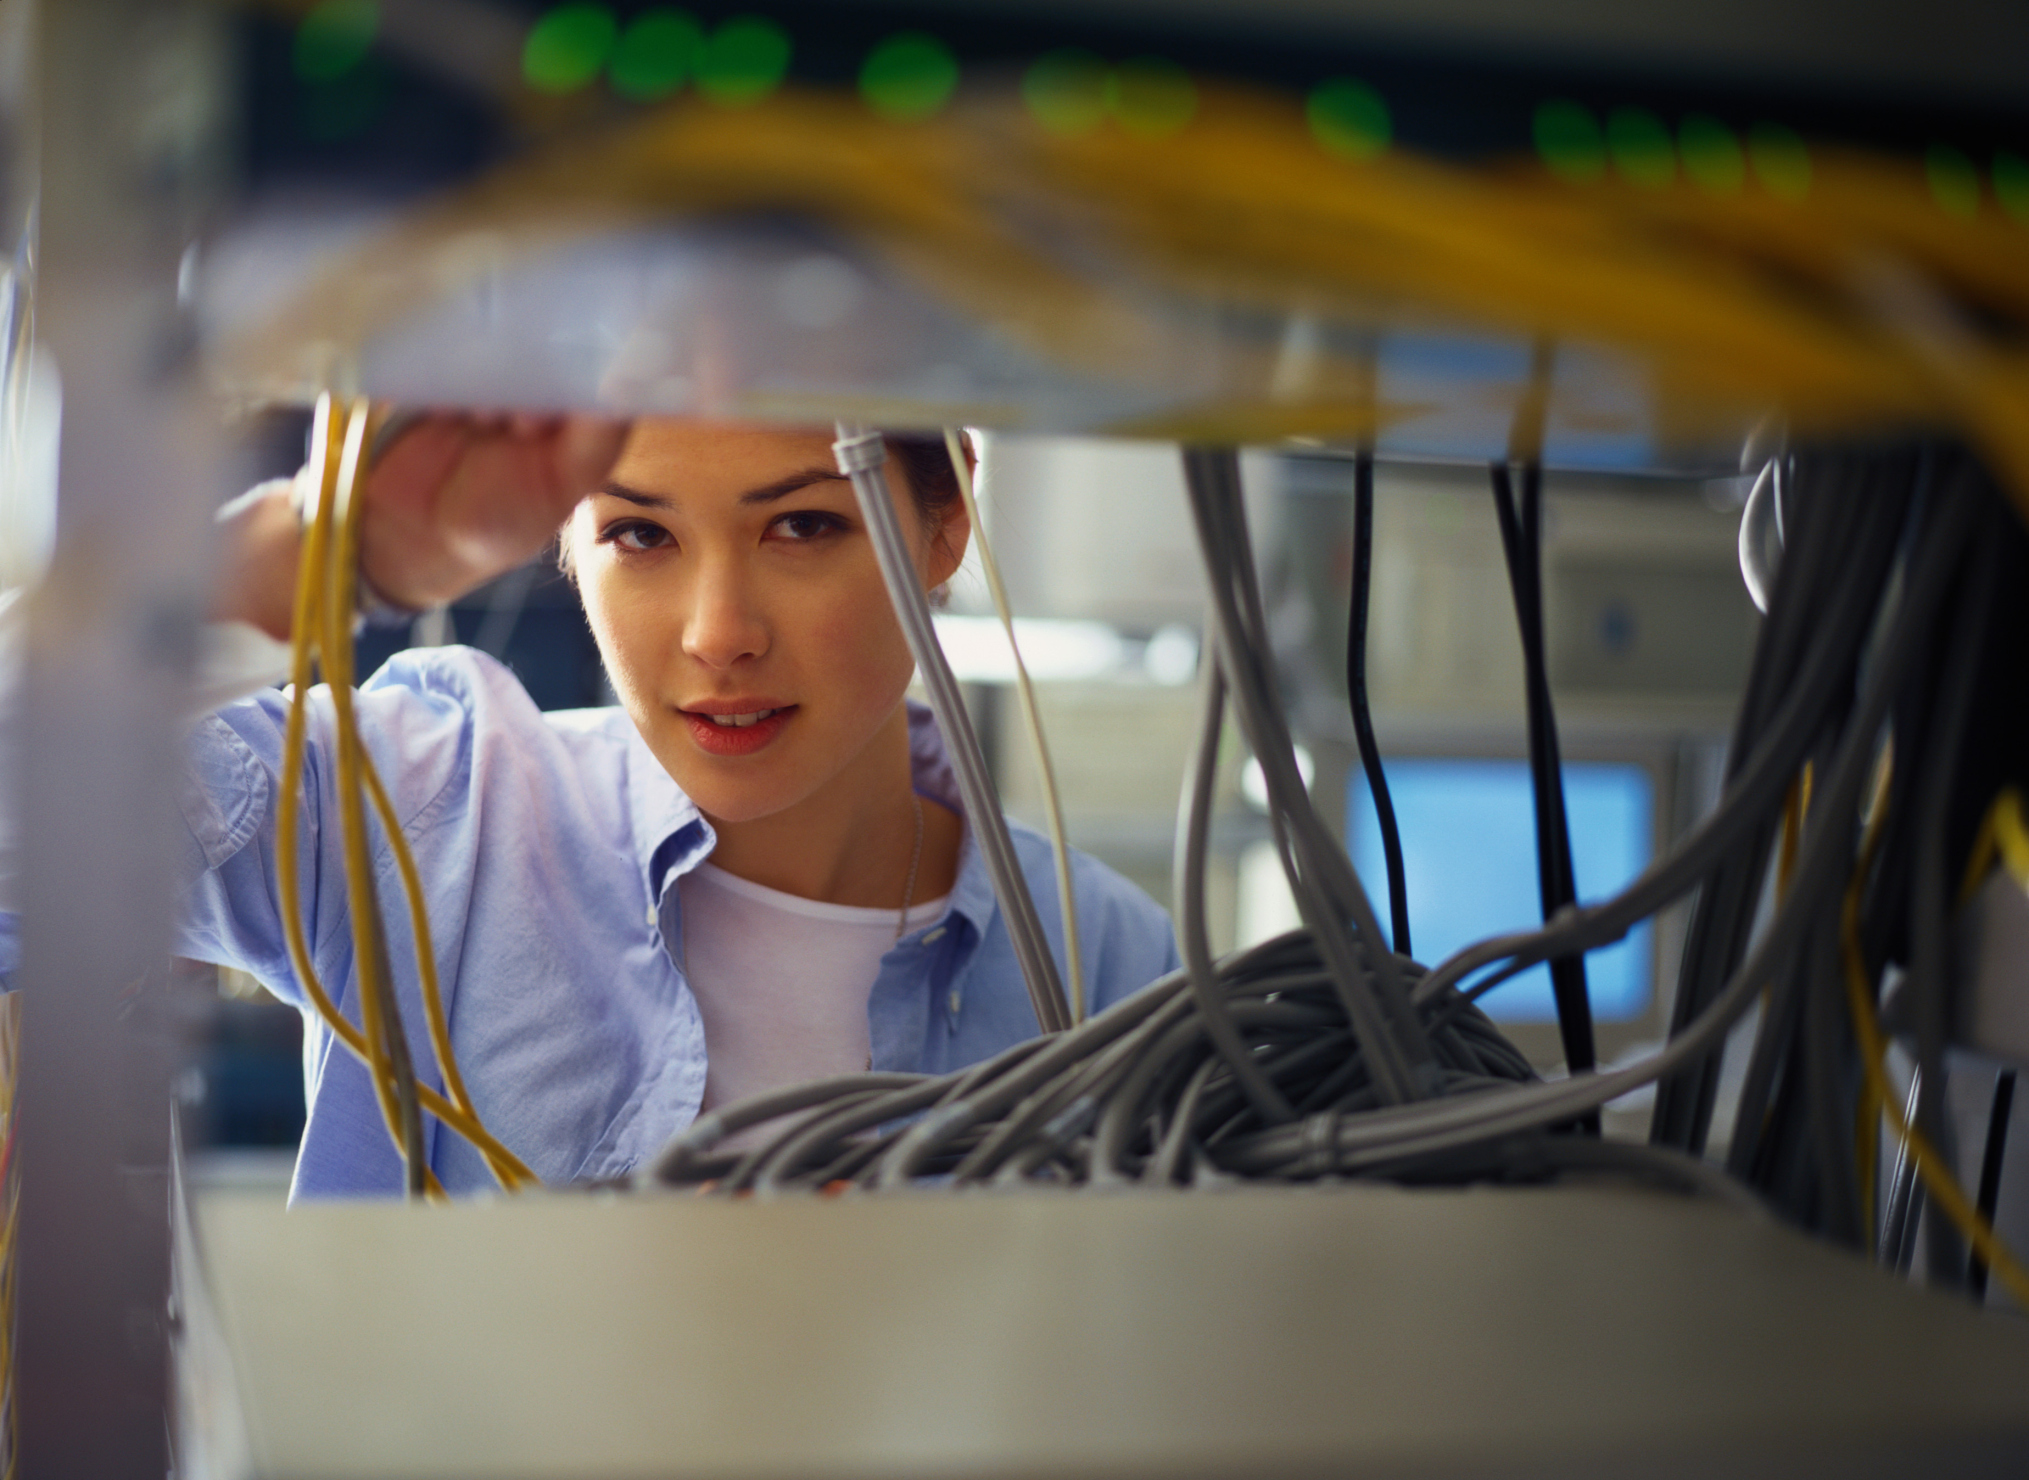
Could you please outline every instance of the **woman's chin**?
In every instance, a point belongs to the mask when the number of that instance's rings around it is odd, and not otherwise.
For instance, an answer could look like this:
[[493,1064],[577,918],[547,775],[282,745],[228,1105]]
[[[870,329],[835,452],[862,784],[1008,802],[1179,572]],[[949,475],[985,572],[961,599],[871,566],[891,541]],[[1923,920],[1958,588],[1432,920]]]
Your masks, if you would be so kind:
[[727,762],[693,755],[681,758],[685,763],[665,768],[697,809],[715,823],[740,824],[762,820],[788,810],[810,793],[808,783],[800,785],[798,777],[780,774],[781,768],[756,766],[751,762]]
[[785,801],[756,799],[748,797],[739,797],[722,800],[706,796],[693,795],[691,799],[705,817],[716,825],[739,825],[762,820],[786,810],[792,803]]

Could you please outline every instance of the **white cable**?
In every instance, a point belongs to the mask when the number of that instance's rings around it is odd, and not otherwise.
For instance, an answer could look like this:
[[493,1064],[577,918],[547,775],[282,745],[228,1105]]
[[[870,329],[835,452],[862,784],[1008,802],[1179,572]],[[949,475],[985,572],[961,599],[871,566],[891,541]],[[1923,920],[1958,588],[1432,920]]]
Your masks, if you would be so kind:
[[1017,642],[1010,603],[976,503],[971,471],[956,428],[945,428],[945,441],[989,589],[1013,656],[1019,702],[1043,790],[1048,828],[1053,849],[1061,915],[1064,929],[1071,1018],[1074,1024],[1085,1021],[1087,1008],[1078,925],[1067,838],[1052,761],[1028,673]]

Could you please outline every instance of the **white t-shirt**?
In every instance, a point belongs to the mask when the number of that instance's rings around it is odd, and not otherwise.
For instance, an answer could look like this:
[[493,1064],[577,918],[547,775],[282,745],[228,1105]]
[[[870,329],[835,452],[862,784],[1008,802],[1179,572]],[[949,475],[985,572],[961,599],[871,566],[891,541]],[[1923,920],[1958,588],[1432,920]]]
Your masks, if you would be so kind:
[[[895,943],[899,910],[845,906],[801,898],[736,877],[706,862],[679,880],[685,975],[700,1007],[707,1050],[705,1110],[804,1080],[865,1071],[871,1054],[867,1007],[883,956]],[[943,915],[949,897],[916,904],[909,911],[905,934]]]

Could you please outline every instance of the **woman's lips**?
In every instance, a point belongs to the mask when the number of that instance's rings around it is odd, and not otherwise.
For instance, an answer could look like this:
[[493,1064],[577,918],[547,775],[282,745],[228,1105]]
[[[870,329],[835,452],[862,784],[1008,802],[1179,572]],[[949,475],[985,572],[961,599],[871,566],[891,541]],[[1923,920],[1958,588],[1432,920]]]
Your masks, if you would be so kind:
[[[773,741],[796,712],[797,706],[790,705],[765,709],[760,706],[736,715],[714,706],[715,713],[689,709],[679,710],[697,746],[708,754],[729,757],[750,755],[761,750]],[[748,718],[758,713],[760,718]]]

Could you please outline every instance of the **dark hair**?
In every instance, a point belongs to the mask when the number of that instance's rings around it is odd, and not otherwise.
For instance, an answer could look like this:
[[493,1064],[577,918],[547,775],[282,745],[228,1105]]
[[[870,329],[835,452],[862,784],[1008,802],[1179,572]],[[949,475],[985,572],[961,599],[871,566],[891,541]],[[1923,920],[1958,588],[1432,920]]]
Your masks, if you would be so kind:
[[925,525],[934,533],[950,515],[961,499],[959,484],[945,440],[941,434],[909,433],[886,433],[883,438],[890,455],[906,473],[910,491]]

